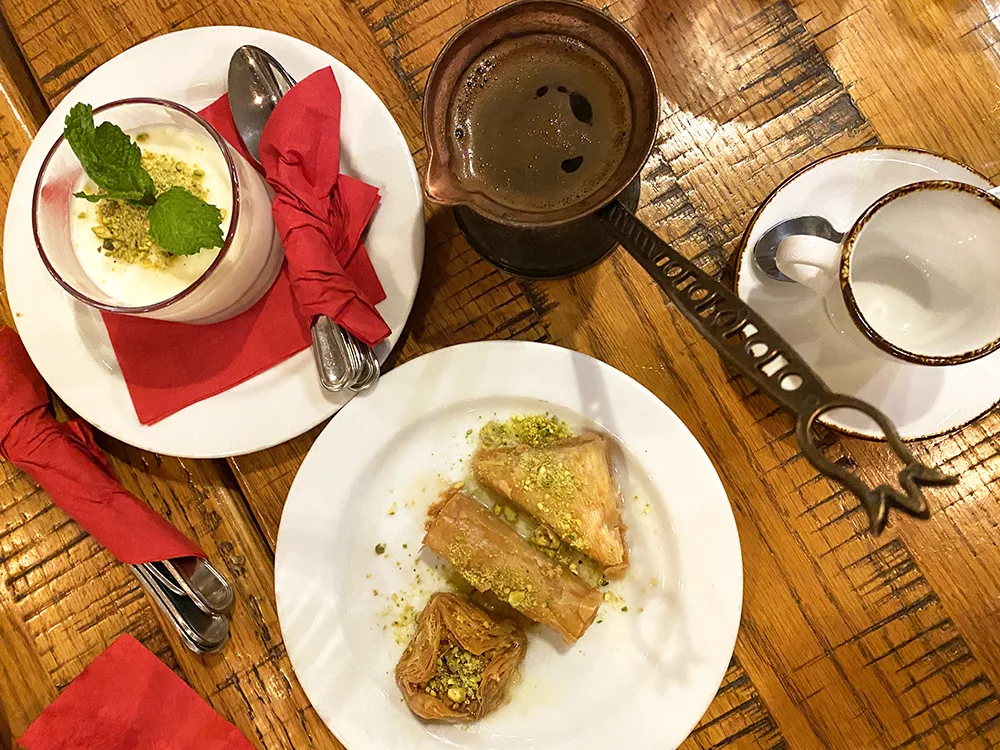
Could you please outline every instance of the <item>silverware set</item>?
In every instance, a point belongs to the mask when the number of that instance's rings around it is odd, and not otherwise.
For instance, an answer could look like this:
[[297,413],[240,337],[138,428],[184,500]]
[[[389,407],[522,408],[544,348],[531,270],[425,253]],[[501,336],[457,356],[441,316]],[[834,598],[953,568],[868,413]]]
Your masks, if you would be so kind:
[[221,650],[227,642],[229,631],[229,617],[234,603],[234,595],[231,587],[207,560],[188,557],[129,566],[141,584],[166,617],[179,632],[185,645],[192,651],[198,653],[215,653]]
[[[248,151],[259,164],[260,141],[266,122],[280,99],[297,83],[272,55],[257,47],[247,44],[236,50],[231,59],[228,75],[228,91],[230,107],[237,130]],[[371,388],[380,376],[379,364],[373,350],[326,316],[319,316],[313,324],[311,331],[315,359],[323,387],[334,392],[346,389],[357,392]]]
[[372,348],[361,342],[350,333],[325,316],[321,316],[314,324],[312,329],[313,343],[322,385],[329,391],[339,391],[347,388],[355,392],[367,390],[375,384],[380,374],[379,362]]

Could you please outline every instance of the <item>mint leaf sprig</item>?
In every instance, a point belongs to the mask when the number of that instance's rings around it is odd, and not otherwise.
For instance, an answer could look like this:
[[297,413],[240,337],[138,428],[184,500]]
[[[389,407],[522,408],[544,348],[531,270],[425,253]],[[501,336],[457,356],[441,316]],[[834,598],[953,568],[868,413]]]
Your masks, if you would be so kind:
[[173,187],[161,194],[149,211],[150,235],[157,244],[175,255],[189,255],[198,253],[203,247],[221,247],[224,240],[221,228],[222,215],[219,209],[180,187]]
[[72,108],[65,120],[64,135],[87,174],[104,192],[98,199],[107,198],[149,205],[155,204],[154,181],[141,165],[141,150],[116,124],[105,122],[95,128],[92,106],[80,103]]
[[222,218],[220,210],[183,188],[173,187],[157,196],[152,178],[142,166],[142,154],[138,145],[118,126],[107,121],[95,127],[92,105],[78,102],[69,112],[64,122],[64,136],[88,176],[103,191],[95,194],[79,192],[73,196],[93,202],[110,199],[149,209],[150,237],[165,251],[174,255],[193,255],[206,248],[222,247],[224,240],[221,228]]

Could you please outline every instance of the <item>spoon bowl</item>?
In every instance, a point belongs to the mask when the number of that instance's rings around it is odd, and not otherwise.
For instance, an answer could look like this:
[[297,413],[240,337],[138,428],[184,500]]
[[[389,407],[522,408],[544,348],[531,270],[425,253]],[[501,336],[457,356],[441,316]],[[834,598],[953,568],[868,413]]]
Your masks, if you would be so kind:
[[794,282],[777,267],[777,254],[779,246],[784,239],[796,235],[809,235],[835,242],[843,241],[844,234],[836,230],[827,219],[819,216],[803,216],[787,219],[765,231],[753,246],[753,258],[758,268],[771,279],[783,282]]
[[231,59],[228,74],[228,90],[230,107],[241,138],[247,149],[259,164],[259,148],[264,126],[280,99],[297,83],[273,56],[256,46],[246,45],[236,50]]

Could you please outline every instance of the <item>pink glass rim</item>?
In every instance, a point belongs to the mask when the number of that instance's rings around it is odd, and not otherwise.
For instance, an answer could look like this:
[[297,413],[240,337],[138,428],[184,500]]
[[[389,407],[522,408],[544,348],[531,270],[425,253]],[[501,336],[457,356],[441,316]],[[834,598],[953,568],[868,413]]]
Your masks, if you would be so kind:
[[232,212],[229,228],[220,251],[210,266],[191,284],[175,295],[154,304],[132,307],[110,305],[94,300],[65,281],[54,268],[46,254],[39,236],[38,225],[38,208],[42,187],[42,180],[50,161],[65,140],[65,136],[61,135],[45,157],[36,180],[32,203],[32,228],[35,244],[44,265],[56,282],[69,294],[88,305],[110,313],[137,314],[157,311],[186,297],[205,281],[219,265],[230,248],[236,231],[240,210],[240,190],[236,165],[222,136],[203,118],[191,109],[177,103],[162,99],[141,97],[117,100],[94,108],[95,115],[120,106],[138,104],[156,105],[179,112],[193,120],[208,133],[219,148],[226,162],[232,188]]

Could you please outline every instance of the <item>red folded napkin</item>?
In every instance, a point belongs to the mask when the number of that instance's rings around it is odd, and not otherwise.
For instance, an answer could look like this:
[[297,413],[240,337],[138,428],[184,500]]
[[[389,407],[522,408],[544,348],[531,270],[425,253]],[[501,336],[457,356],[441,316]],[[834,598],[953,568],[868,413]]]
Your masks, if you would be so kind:
[[236,727],[222,718],[192,689],[132,636],[126,634],[120,637],[88,666],[42,713],[17,741],[28,750],[253,750],[253,746]]
[[9,328],[0,328],[0,455],[31,476],[51,497],[53,501],[122,562],[134,564],[186,556],[206,557],[202,550],[119,484],[87,425],[79,420],[59,424],[48,410],[49,400],[45,385],[15,332]]
[[[270,119],[260,148],[273,160],[277,175],[267,177],[277,192],[273,213],[286,247],[286,262],[275,284],[253,308],[235,318],[203,327],[104,313],[103,318],[138,417],[142,424],[153,424],[194,403],[228,390],[311,346],[310,321],[319,313],[328,315],[370,345],[378,342],[391,332],[373,306],[386,297],[360,239],[379,201],[378,189],[339,173],[340,92],[331,69],[321,70],[304,80],[285,95]],[[199,113],[252,164],[233,123],[226,95]],[[327,152],[333,143],[333,159]]]
[[[378,202],[378,189],[339,175],[341,94],[332,69],[324,68],[310,75],[283,96],[265,125],[260,144],[260,160],[275,195],[272,211],[286,251],[294,291],[300,310],[311,318],[325,314],[372,347],[391,332],[374,305],[386,297],[359,239]],[[347,272],[357,266],[359,277]]]

